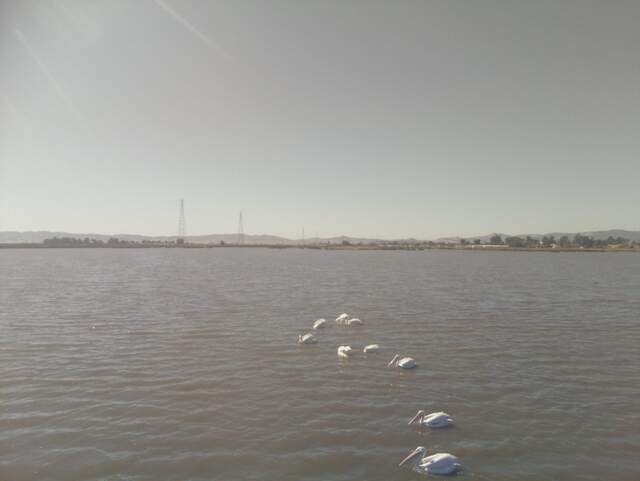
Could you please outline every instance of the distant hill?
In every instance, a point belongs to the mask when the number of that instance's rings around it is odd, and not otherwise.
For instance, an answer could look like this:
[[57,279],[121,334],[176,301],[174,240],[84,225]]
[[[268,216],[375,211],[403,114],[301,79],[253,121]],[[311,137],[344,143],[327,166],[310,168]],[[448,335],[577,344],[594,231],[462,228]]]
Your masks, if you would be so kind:
[[[456,237],[443,237],[435,239],[434,242],[438,243],[451,244],[457,244],[461,242],[462,237]],[[482,240],[483,240],[484,236],[479,236],[481,237],[472,238],[474,239],[478,238]]]
[[[365,244],[386,242],[380,239],[360,238],[351,237],[347,236],[339,236],[335,237],[325,238],[320,238],[319,241],[325,243],[336,244],[340,244],[345,241],[354,244],[358,244],[362,243]],[[310,241],[315,241],[315,237],[307,240]]]
[[[61,238],[66,237],[83,239],[87,238],[106,241],[110,238],[116,238],[129,241],[175,241],[178,236],[152,236],[132,234],[107,234],[85,233],[75,233],[55,231],[0,231],[0,243],[40,243],[47,239],[55,237]],[[290,239],[278,236],[268,235],[258,235],[244,234],[244,244],[265,245],[295,245],[301,243],[301,239]],[[216,244],[221,242],[230,243],[237,243],[239,234],[210,234],[184,237],[189,243]],[[375,239],[359,238],[344,236],[324,238],[318,240],[323,243],[340,244],[345,241],[355,244],[364,243],[376,243],[384,241]],[[312,238],[306,240],[307,244],[312,242],[316,239]]]
[[[5,243],[40,243],[46,239],[56,237],[87,238],[106,241],[110,238],[117,238],[121,240],[134,241],[175,241],[178,236],[151,236],[132,234],[111,234],[113,235],[90,233],[75,233],[52,231],[30,231],[26,232],[10,231],[0,232],[0,242]],[[195,243],[220,243],[222,240],[226,243],[232,243],[237,242],[238,234],[209,234],[211,235],[186,236],[187,241]],[[281,237],[268,235],[251,235],[245,234],[245,243],[250,244],[269,244],[274,245],[283,244],[293,244],[295,241]]]

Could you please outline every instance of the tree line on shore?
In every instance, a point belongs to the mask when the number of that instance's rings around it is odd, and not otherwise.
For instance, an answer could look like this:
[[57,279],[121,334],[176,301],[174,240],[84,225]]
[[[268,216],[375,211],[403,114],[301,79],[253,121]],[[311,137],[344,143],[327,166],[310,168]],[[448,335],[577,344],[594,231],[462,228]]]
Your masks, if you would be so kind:
[[86,238],[60,237],[54,237],[43,240],[43,245],[50,247],[115,247],[119,246],[126,247],[134,246],[139,243],[133,241],[121,240],[114,237],[110,238],[106,241],[99,239],[84,237]]
[[[501,235],[495,234],[489,240],[489,245],[505,246],[512,248],[606,248],[614,246],[631,247],[638,245],[636,241],[631,241],[622,237],[616,237],[610,236],[606,239],[596,239],[587,235],[577,234],[571,238],[565,235],[557,239],[553,235],[547,236],[537,239],[530,236],[523,237],[517,236],[505,236],[504,239]],[[473,244],[481,244],[480,240],[476,239]],[[470,244],[466,241],[461,244]]]
[[[618,237],[610,236],[606,239],[596,239],[587,235],[577,234],[571,238],[565,235],[557,239],[552,235],[539,238],[528,236],[503,236],[494,233],[485,243],[478,239],[472,240],[460,239],[459,245],[464,247],[475,246],[490,246],[520,249],[549,248],[575,249],[584,248],[609,248],[614,247],[635,248],[640,247],[640,242]],[[43,240],[42,245],[46,247],[87,247],[91,248],[108,247],[168,247],[185,245],[184,243],[173,241],[166,241],[144,240],[140,241],[124,240],[113,237],[106,240],[90,238],[54,237]],[[373,244],[353,243],[347,241],[334,245],[320,245],[306,244],[305,247],[320,247],[337,248],[341,247],[398,248],[450,248],[456,246],[449,243],[414,240],[410,241],[384,241]],[[221,242],[221,246],[232,245]]]

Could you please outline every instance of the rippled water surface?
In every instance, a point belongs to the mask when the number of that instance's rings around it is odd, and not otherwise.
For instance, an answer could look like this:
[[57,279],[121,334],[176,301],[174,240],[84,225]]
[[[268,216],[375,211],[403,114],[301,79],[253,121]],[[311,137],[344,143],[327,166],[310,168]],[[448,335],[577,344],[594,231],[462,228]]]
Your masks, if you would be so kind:
[[[336,252],[226,248],[222,249],[34,249],[0,251],[0,480],[318,480],[415,480],[423,477],[396,465],[416,445],[457,455],[466,469],[458,477],[479,480],[595,480],[636,481],[640,479],[640,254],[467,252]],[[419,408],[450,413],[457,423],[453,429],[423,432],[406,424]],[[379,342],[382,352],[339,362],[335,349],[344,342],[356,347]],[[299,346],[295,340],[320,316],[331,320],[315,346]],[[420,367],[411,373],[384,367],[395,352],[415,357]],[[337,327],[332,320],[342,311],[364,319],[364,327]]]

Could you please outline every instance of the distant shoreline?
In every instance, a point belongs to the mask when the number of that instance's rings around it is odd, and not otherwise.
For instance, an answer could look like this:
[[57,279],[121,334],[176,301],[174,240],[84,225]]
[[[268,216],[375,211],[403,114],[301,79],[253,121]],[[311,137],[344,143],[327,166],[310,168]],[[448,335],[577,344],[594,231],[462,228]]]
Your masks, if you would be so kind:
[[340,251],[419,251],[434,250],[486,252],[542,252],[546,253],[575,252],[583,253],[596,252],[602,253],[625,252],[631,252],[640,253],[640,248],[616,247],[579,248],[575,247],[520,247],[473,245],[462,246],[458,245],[447,246],[443,245],[434,246],[430,245],[351,245],[292,245],[270,244],[207,244],[187,243],[180,245],[174,243],[156,244],[129,243],[125,245],[110,245],[106,244],[93,246],[85,245],[67,245],[53,246],[40,243],[0,243],[0,249],[196,249],[215,248],[219,249],[232,248],[253,249],[257,248],[266,249],[290,249]]

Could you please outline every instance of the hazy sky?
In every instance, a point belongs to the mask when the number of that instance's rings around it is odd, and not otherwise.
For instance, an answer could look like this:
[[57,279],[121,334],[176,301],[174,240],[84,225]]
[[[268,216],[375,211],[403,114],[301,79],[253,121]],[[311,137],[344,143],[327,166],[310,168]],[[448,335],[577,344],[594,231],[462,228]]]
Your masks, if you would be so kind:
[[392,1],[0,0],[0,230],[64,230],[74,232],[176,234],[179,198],[185,199],[188,234],[235,232],[239,210],[243,210],[246,232],[299,237],[303,226],[308,234],[430,238],[498,232],[518,233],[640,227],[640,1]]

